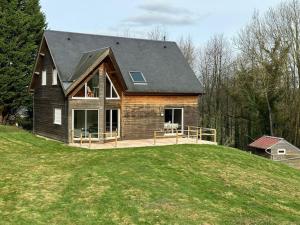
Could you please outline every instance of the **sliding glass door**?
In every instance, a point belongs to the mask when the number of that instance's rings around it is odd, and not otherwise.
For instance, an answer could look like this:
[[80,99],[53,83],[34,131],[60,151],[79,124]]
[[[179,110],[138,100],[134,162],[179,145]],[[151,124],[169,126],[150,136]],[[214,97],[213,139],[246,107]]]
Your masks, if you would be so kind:
[[98,122],[99,121],[98,116],[98,110],[74,110],[73,113],[73,122],[74,138],[80,138],[80,134],[84,138],[88,138],[90,133],[92,138],[98,138],[99,125]]
[[180,134],[181,132],[182,134],[184,125],[183,124],[183,109],[181,108],[169,108],[165,109],[165,120],[164,129],[167,135],[168,134],[174,134],[176,133],[176,129]]
[[118,137],[119,135],[119,127],[120,121],[119,110],[117,109],[107,109],[105,114],[105,132],[107,133],[106,137],[109,138],[114,137],[116,130],[118,133]]

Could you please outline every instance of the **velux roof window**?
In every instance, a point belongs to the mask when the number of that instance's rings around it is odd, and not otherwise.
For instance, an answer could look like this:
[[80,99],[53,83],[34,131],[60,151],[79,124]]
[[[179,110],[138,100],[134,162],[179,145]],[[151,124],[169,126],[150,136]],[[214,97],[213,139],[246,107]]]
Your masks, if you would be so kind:
[[144,75],[143,76],[142,72],[138,71],[132,71],[128,73],[130,74],[132,81],[136,84],[146,84],[146,81]]

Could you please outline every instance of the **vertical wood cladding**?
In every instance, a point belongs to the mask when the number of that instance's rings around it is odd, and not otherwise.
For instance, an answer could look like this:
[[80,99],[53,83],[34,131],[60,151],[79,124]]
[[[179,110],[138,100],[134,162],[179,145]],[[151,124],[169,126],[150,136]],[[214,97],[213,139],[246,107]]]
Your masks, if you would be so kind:
[[163,129],[164,125],[164,116],[162,116],[165,108],[184,108],[184,126],[190,125],[193,126],[198,126],[198,96],[123,96],[121,106],[121,127],[122,133],[121,135],[122,139],[138,139],[153,138],[153,133],[155,130],[159,130]]
[[[68,132],[67,129],[68,124],[67,123],[67,103],[61,86],[59,80],[57,85],[52,85],[52,75],[54,64],[48,49],[45,42],[44,42],[42,47],[40,51],[46,55],[40,56],[38,61],[37,68],[37,72],[41,75],[35,75],[34,82],[34,105],[33,103],[34,111],[34,133],[47,137],[58,140],[63,141],[67,141]],[[54,108],[62,108],[62,125],[58,125],[54,124]],[[44,86],[41,85],[42,81],[41,79],[43,70],[48,71],[46,76],[47,84]]]

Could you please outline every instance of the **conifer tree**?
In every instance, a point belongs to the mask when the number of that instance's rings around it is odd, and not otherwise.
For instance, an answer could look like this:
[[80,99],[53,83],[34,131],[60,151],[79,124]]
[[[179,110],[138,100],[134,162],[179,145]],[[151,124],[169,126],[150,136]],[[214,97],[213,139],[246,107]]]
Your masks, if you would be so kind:
[[4,122],[8,115],[14,114],[19,107],[24,106],[31,110],[31,97],[28,92],[28,86],[30,81],[36,55],[38,47],[42,37],[43,31],[46,26],[44,14],[41,11],[39,0],[0,0],[0,112],[2,115],[2,122]]

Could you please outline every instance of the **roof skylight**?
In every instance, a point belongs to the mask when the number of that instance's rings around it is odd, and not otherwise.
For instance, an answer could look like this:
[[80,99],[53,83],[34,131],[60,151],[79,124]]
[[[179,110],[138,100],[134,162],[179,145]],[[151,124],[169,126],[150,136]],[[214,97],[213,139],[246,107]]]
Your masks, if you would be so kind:
[[142,72],[138,71],[133,71],[129,72],[129,73],[133,82],[138,84],[141,83],[146,83],[146,81],[144,75],[143,76]]

